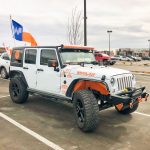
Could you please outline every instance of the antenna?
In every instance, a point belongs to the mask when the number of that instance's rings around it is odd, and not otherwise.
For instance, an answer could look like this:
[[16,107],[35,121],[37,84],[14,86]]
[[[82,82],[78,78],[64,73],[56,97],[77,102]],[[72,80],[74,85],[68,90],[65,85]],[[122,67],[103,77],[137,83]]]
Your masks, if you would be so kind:
[[10,22],[12,34],[12,37],[14,42],[14,46],[16,46],[16,44],[14,36],[14,30],[12,24],[12,18],[10,14]]

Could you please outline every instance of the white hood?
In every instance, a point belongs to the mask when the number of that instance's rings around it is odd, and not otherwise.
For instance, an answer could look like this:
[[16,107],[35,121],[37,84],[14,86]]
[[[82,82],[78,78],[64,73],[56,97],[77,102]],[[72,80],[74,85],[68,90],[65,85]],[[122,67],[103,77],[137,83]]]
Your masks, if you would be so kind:
[[81,76],[85,77],[86,75],[86,77],[101,78],[104,74],[108,80],[109,78],[110,80],[110,77],[122,74],[128,74],[131,72],[126,70],[125,70],[111,67],[94,65],[85,65],[84,67],[77,65],[70,65],[66,67],[65,66],[64,71],[67,70],[69,70],[69,73],[72,74]]

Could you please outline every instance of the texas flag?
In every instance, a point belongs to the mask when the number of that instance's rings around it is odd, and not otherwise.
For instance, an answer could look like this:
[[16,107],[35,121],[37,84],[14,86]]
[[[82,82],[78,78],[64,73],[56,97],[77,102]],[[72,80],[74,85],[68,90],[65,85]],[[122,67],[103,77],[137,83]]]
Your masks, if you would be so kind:
[[31,43],[31,46],[37,46],[37,43],[34,38],[29,32],[25,31],[25,30],[22,25],[21,25],[17,22],[13,20],[12,21],[12,28],[13,38],[14,38],[19,41],[22,41]]

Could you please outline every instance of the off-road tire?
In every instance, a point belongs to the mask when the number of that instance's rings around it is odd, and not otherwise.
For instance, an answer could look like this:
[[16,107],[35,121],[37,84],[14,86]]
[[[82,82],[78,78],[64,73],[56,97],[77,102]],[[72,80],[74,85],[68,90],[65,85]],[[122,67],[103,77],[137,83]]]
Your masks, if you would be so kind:
[[128,107],[128,108],[122,110],[118,110],[118,108],[116,106],[115,108],[120,114],[124,114],[124,115],[132,113],[137,110],[137,109],[139,105],[139,103],[135,103],[137,104],[134,104],[132,108]]
[[27,101],[28,97],[29,94],[27,90],[27,86],[25,84],[22,80],[21,78],[17,77],[16,78],[12,78],[10,81],[9,86],[9,90],[10,96],[13,102],[18,103],[18,104],[25,103]]
[[103,60],[103,65],[108,65],[109,64],[108,60]]
[[[91,91],[87,90],[81,90],[83,91],[79,91],[74,94],[73,101],[74,112],[76,121],[77,124],[80,129],[85,132],[89,132],[93,131],[97,128],[99,121],[99,109],[97,101],[95,97]],[[79,107],[78,109],[79,105],[78,107],[79,103],[82,109],[81,110],[81,112],[80,113],[79,111]],[[81,117],[81,113],[82,113],[82,116],[84,117]]]
[[6,79],[8,79],[8,74],[5,68],[2,68],[1,71],[1,78]]

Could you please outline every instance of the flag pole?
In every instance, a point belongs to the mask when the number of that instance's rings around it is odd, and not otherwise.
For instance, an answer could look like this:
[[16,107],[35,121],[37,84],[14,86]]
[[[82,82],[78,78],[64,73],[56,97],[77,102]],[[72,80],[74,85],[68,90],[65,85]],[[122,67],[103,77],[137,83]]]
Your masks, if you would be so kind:
[[14,32],[12,24],[12,18],[10,14],[10,22],[12,34],[12,37],[14,42],[14,46],[16,46],[14,35]]

